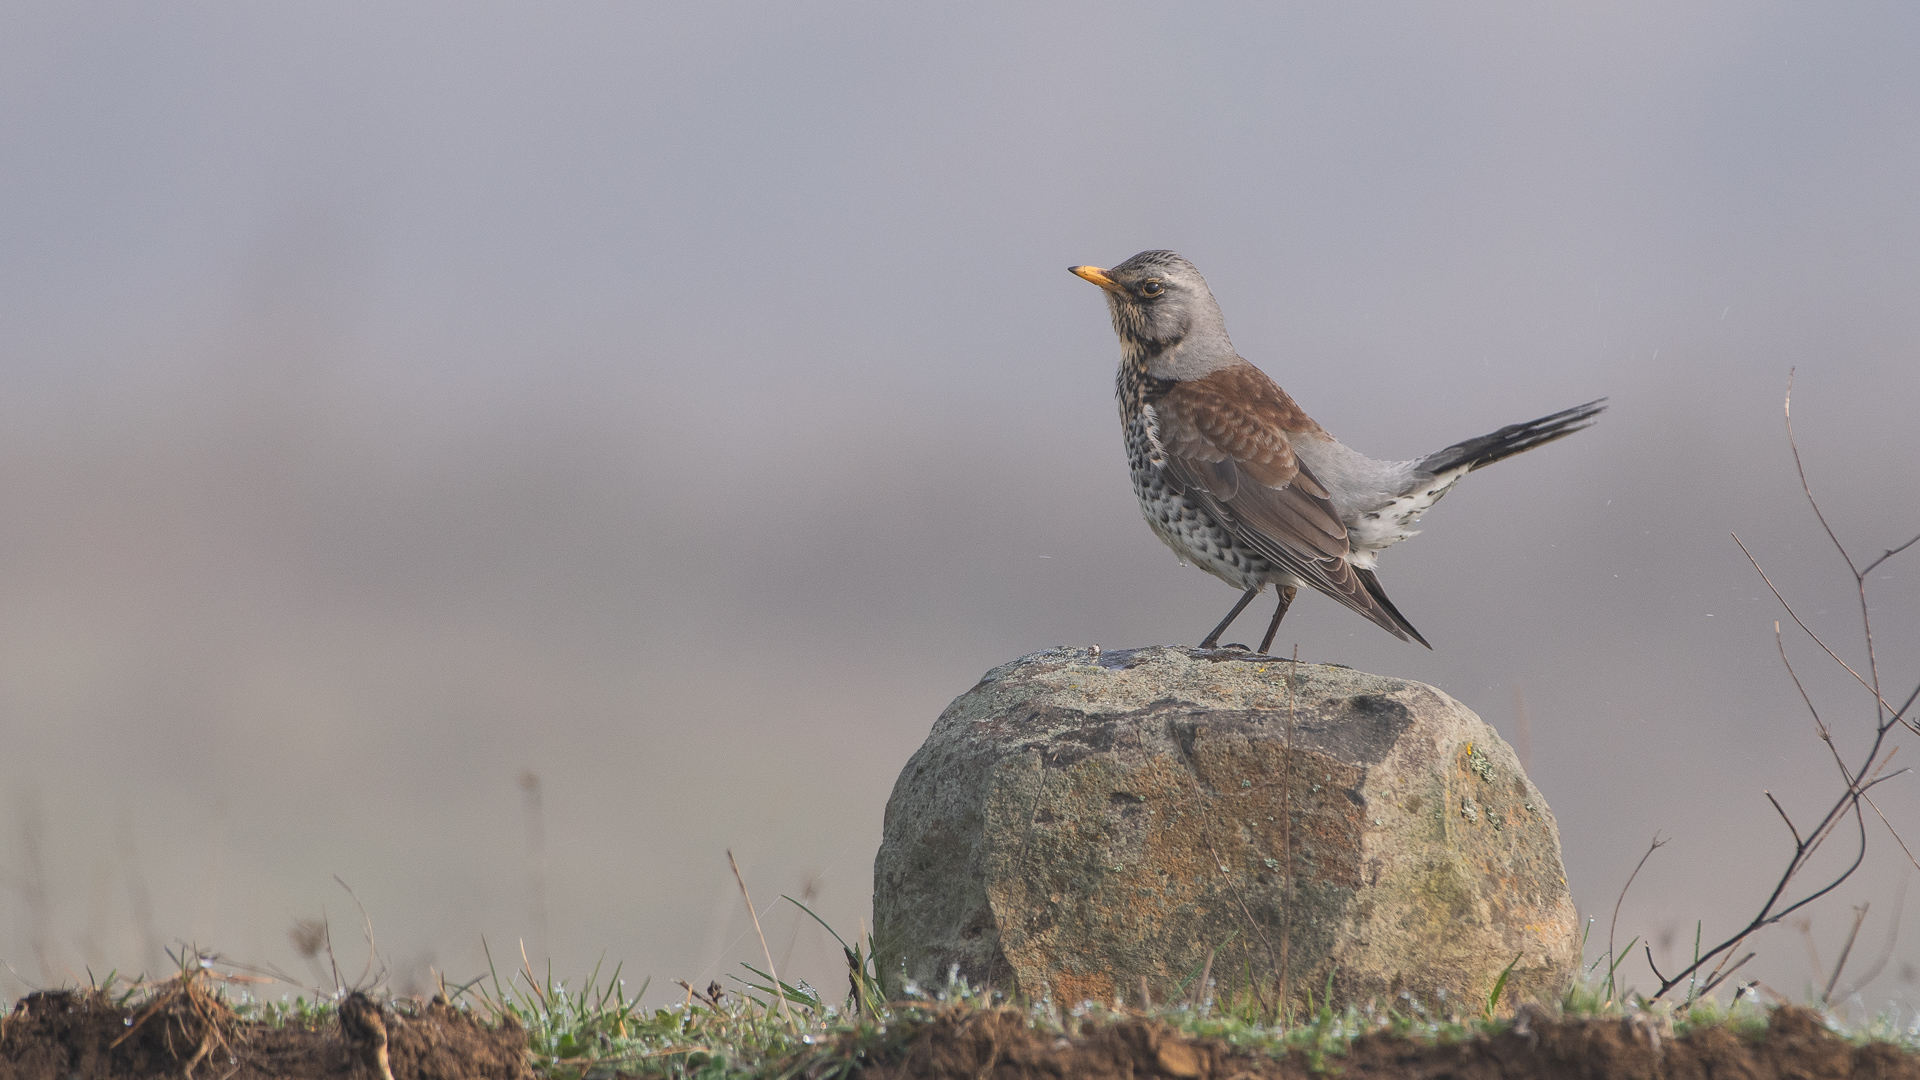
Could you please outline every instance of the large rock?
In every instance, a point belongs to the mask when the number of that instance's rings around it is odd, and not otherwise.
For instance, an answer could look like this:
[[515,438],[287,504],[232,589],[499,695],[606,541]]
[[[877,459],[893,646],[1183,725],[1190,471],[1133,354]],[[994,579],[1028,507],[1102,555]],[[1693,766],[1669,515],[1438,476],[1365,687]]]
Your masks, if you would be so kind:
[[1257,985],[1261,998],[1320,996],[1330,982],[1335,1002],[1388,1001],[1407,991],[1429,1006],[1480,1008],[1504,968],[1514,963],[1501,1006],[1561,994],[1580,963],[1576,913],[1564,881],[1557,828],[1546,803],[1495,730],[1446,694],[1422,684],[1235,651],[1158,647],[1107,653],[1081,648],[1043,652],[997,668],[945,710],[898,780],[889,801],[875,872],[875,938],[885,974],[940,987],[954,965],[969,981],[1062,1001],[1135,999],[1143,976],[1160,1002],[1208,964],[1220,994]]

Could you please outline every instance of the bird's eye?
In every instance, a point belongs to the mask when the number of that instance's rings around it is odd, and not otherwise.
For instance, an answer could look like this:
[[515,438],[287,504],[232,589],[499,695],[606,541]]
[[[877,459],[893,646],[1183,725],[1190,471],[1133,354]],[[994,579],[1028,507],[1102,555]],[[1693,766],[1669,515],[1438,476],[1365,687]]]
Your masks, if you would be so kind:
[[1157,279],[1148,279],[1141,285],[1141,291],[1148,296],[1156,296],[1161,294],[1164,290],[1162,283]]

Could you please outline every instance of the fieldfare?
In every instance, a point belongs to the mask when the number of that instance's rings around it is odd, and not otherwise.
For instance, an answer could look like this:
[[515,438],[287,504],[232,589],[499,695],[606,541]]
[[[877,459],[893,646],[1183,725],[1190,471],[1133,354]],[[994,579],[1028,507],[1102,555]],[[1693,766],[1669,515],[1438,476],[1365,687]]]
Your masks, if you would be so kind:
[[1144,251],[1109,270],[1076,265],[1071,272],[1103,288],[1121,348],[1117,393],[1134,490],[1148,525],[1182,558],[1245,592],[1200,646],[1208,649],[1269,582],[1277,587],[1279,602],[1259,651],[1267,651],[1299,586],[1312,586],[1400,638],[1431,647],[1390,601],[1374,573],[1378,552],[1417,533],[1410,527],[1466,473],[1583,429],[1604,409],[1605,398],[1461,442],[1414,461],[1382,461],[1369,458],[1335,440],[1265,373],[1238,355],[1225,330],[1223,316],[1203,277],[1191,263],[1171,251]]

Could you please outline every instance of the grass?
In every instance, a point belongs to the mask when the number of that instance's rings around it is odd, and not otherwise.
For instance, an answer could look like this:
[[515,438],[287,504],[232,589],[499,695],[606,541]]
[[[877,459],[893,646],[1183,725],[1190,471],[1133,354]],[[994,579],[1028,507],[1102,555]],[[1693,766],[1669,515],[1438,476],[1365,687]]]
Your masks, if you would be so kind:
[[[807,985],[779,984],[795,1023],[780,1010],[771,981],[746,964],[731,990],[688,988],[680,1000],[661,1008],[642,1009],[638,994],[629,996],[617,970],[602,982],[597,970],[575,988],[550,977],[536,981],[524,966],[503,980],[496,974],[455,992],[458,1002],[497,1022],[510,1017],[525,1030],[537,1073],[555,1080],[599,1080],[619,1074],[690,1080],[754,1077],[787,1080],[802,1075],[830,1080],[850,1073],[863,1061],[892,1057],[910,1041],[919,1025],[940,1012],[1004,1006],[1000,996],[981,993],[957,978],[937,992],[913,991],[902,1001],[879,1000],[868,953],[847,949],[863,961],[845,999],[832,1004]],[[1230,1000],[1150,1009],[1143,1014],[1198,1039],[1218,1040],[1237,1051],[1275,1056],[1298,1052],[1318,1071],[1365,1035],[1381,1034],[1423,1043],[1452,1043],[1510,1030],[1514,1021],[1491,1014],[1492,1002],[1476,1003],[1466,1014],[1430,1008],[1405,997],[1393,1007],[1334,1009],[1322,1004],[1286,1021],[1265,1015],[1252,994]],[[1706,997],[1682,1012],[1607,1001],[1604,984],[1588,979],[1561,1001],[1560,1015],[1570,1019],[1612,1018],[1644,1011],[1679,1035],[1700,1027],[1723,1026],[1747,1035],[1765,1031],[1769,1009],[1748,999],[1728,1005]],[[1143,1015],[1142,1011],[1087,1002],[1063,1009],[1044,1001],[1022,1006],[1035,1030],[1064,1036]],[[1829,1025],[1855,1043],[1882,1040],[1920,1053],[1920,1030],[1885,1014],[1859,1026]],[[256,1008],[256,1018],[315,1024],[327,1021],[330,1005],[296,1002]]]
[[[489,974],[468,984],[442,987],[453,1005],[498,1024],[510,1019],[524,1030],[535,1072],[552,1080],[605,1080],[618,1074],[674,1080],[723,1080],[735,1077],[838,1080],[868,1061],[896,1059],[923,1023],[942,1014],[1008,1006],[1002,996],[979,991],[956,977],[934,992],[910,986],[904,999],[890,1001],[882,994],[869,943],[843,943],[849,977],[846,995],[836,1002],[804,983],[777,982],[749,964],[726,986],[682,987],[678,999],[660,1007],[642,1007],[648,984],[630,995],[618,968],[604,978],[598,966],[575,987],[552,976],[536,977],[526,960],[503,976],[490,957]],[[1239,1052],[1280,1056],[1298,1051],[1317,1072],[1363,1037],[1378,1034],[1424,1043],[1452,1043],[1511,1030],[1514,1021],[1498,1016],[1499,988],[1485,1001],[1427,1006],[1406,997],[1388,1007],[1332,1009],[1322,996],[1290,1016],[1278,1017],[1258,995],[1232,987],[1211,984],[1212,998],[1142,1010],[1085,1002],[1067,1006],[1049,1001],[1015,1003],[1036,1031],[1067,1037],[1144,1015],[1197,1039],[1217,1040]],[[1683,1008],[1646,1004],[1609,986],[1603,958],[1587,968],[1583,979],[1559,1004],[1558,1014],[1573,1020],[1643,1015],[1679,1037],[1700,1027],[1723,1026],[1749,1035],[1765,1030],[1769,1009],[1748,999],[1728,1004],[1704,997]],[[259,1000],[243,990],[229,991],[209,975],[202,985],[241,1019],[270,1025],[318,1028],[336,1021],[335,1002],[324,996]],[[1881,1041],[1920,1053],[1920,1028],[1886,1013],[1857,1025],[1829,1019],[1830,1028],[1853,1042]],[[116,1003],[138,1007],[177,980],[118,987],[110,975],[104,989]],[[419,1003],[401,998],[390,1003],[402,1012],[418,1012]]]
[[[591,978],[573,991],[556,981],[538,989],[521,974],[478,995],[474,1006],[497,1017],[511,1016],[527,1030],[538,1071],[557,1080],[596,1080],[616,1073],[667,1078],[843,1077],[864,1060],[888,1058],[910,1041],[917,1027],[938,1012],[1004,1006],[999,996],[983,994],[957,979],[936,993],[918,992],[876,1008],[862,994],[874,985],[869,962],[841,1002],[830,1004],[809,988],[780,984],[798,1025],[790,1027],[761,973],[747,967],[735,991],[691,991],[669,1007],[645,1011],[625,995],[616,978],[602,985]],[[1258,1003],[1247,994],[1223,1007],[1182,1005],[1148,1010],[1144,1014],[1195,1038],[1219,1040],[1238,1051],[1279,1056],[1299,1051],[1317,1071],[1365,1035],[1382,1034],[1418,1042],[1452,1043],[1511,1030],[1513,1020],[1492,1015],[1484,1002],[1465,1014],[1431,1009],[1406,998],[1393,1007],[1333,1009],[1323,1004],[1286,1022],[1261,1015]],[[1704,997],[1682,1012],[1657,1007],[1648,1014],[1680,1036],[1704,1026],[1730,1027],[1745,1035],[1765,1031],[1769,1009],[1748,999],[1729,1005]],[[1087,1002],[1065,1010],[1045,1001],[1022,1006],[1028,1020],[1038,1031],[1067,1036],[1117,1021],[1140,1018],[1143,1011]],[[1886,1013],[1862,1025],[1828,1024],[1852,1042],[1883,1041],[1920,1053],[1920,1030]],[[1570,1019],[1619,1018],[1643,1009],[1607,1000],[1598,985],[1585,981],[1563,1000],[1559,1014]]]

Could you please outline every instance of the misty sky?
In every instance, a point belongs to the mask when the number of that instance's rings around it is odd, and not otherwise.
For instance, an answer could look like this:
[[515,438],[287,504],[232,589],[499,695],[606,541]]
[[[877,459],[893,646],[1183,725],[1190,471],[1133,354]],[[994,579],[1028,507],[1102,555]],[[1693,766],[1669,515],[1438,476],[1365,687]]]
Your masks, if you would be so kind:
[[[10,4],[0,7],[0,950],[0,991],[150,965],[179,941],[305,974],[285,930],[325,913],[358,970],[356,891],[402,991],[434,967],[467,979],[519,941],[576,980],[602,955],[637,982],[722,977],[757,951],[723,854],[731,846],[762,903],[804,890],[847,937],[864,924],[885,796],[942,707],[995,664],[1051,645],[1196,642],[1233,601],[1233,590],[1176,560],[1138,520],[1110,386],[1118,353],[1099,291],[1064,270],[1168,246],[1206,272],[1238,346],[1349,445],[1400,458],[1607,394],[1613,407],[1595,430],[1472,476],[1382,561],[1385,586],[1435,650],[1406,646],[1318,596],[1297,603],[1277,648],[1440,686],[1516,740],[1524,699],[1533,776],[1558,816],[1577,902],[1603,919],[1652,834],[1668,836],[1621,909],[1620,938],[1650,935],[1667,958],[1744,922],[1788,851],[1763,788],[1800,816],[1840,790],[1772,639],[1781,611],[1728,535],[1737,532],[1816,629],[1861,662],[1851,580],[1801,497],[1780,416],[1789,369],[1807,473],[1842,538],[1868,556],[1919,531],[1920,9],[1905,4],[837,5]],[[1814,910],[1810,939],[1830,966],[1855,904],[1871,902],[1859,955],[1884,951],[1903,859],[1877,825],[1866,872]],[[1878,655],[1892,693],[1920,681],[1920,551],[1874,576]],[[1870,698],[1800,635],[1786,645],[1849,754],[1871,722]],[[822,987],[839,987],[837,948],[783,904],[767,918],[777,958]],[[1751,970],[1788,994],[1815,978],[1806,940],[1776,929]],[[1920,927],[1909,927],[1863,1002],[1919,1001]],[[1920,795],[1910,777],[1882,787],[1879,808],[1920,836]],[[532,843],[523,771],[541,779],[544,852]]]

